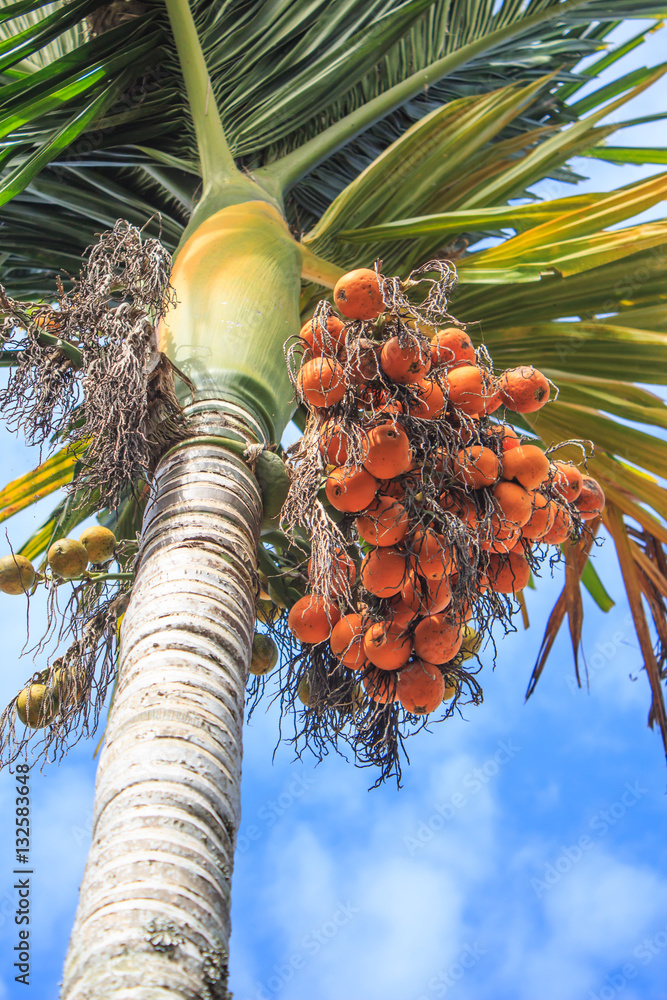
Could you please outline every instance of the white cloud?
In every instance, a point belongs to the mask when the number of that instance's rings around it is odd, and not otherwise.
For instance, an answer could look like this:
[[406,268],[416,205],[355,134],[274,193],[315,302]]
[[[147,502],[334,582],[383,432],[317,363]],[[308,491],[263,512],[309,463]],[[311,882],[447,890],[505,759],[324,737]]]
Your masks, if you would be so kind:
[[625,953],[632,950],[638,939],[657,922],[664,921],[664,901],[667,896],[667,881],[660,878],[652,868],[620,862],[601,847],[597,847],[581,860],[545,898],[545,916],[556,939],[556,946],[569,954],[581,954],[603,958],[613,965]]

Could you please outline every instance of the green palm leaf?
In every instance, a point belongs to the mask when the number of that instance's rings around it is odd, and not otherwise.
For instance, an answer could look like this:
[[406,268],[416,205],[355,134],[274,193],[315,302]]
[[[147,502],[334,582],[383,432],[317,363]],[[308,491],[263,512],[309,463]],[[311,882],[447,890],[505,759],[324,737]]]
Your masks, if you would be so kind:
[[[383,258],[386,273],[403,273],[432,256],[457,257],[461,283],[453,307],[501,368],[534,363],[561,386],[561,398],[525,423],[548,444],[574,436],[594,439],[598,449],[589,462],[615,508],[661,541],[667,541],[665,490],[654,477],[666,477],[667,464],[652,434],[626,422],[665,429],[665,404],[636,383],[667,384],[665,298],[667,223],[617,226],[664,198],[667,181],[661,174],[611,195],[587,194],[538,203],[530,189],[545,177],[577,183],[570,161],[575,154],[621,162],[665,163],[665,150],[604,145],[611,134],[637,122],[662,120],[660,113],[610,124],[609,116],[665,73],[665,65],[622,72],[581,99],[580,88],[642,43],[650,27],[621,45],[609,46],[605,37],[623,18],[659,18],[666,12],[659,0],[533,0],[527,5],[508,0],[240,0],[194,0],[191,4],[211,92],[236,162],[285,205],[287,219],[310,253],[325,259],[319,280],[328,281],[341,269]],[[51,295],[55,277],[72,275],[96,233],[123,217],[176,249],[192,217],[204,171],[174,34],[162,0],[146,0],[140,10],[100,7],[97,0],[45,4],[0,2],[0,221],[3,237],[2,279],[12,294],[29,300]],[[580,578],[604,607],[610,599],[580,553],[569,565],[568,591],[573,617]],[[36,553],[64,522],[61,510],[28,543]],[[305,286],[304,305],[321,296],[321,287]],[[500,245],[475,251],[481,237],[494,235]],[[597,54],[586,70],[576,69],[581,58]]]
[[0,492],[0,523],[70,482],[79,459],[82,449],[68,447],[57,452],[36,469],[9,483]]

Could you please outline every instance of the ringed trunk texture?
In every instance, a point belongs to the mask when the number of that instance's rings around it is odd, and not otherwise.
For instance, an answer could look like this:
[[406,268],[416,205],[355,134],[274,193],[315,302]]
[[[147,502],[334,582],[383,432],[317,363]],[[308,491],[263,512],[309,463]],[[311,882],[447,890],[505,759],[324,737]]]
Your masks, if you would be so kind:
[[[217,425],[230,423],[211,400],[193,406],[192,433],[209,436],[203,442],[194,437],[170,452],[160,463],[144,523],[136,582],[123,623],[120,675],[97,776],[92,842],[64,972],[63,1000],[221,1000],[227,997],[227,968],[230,927],[230,886],[235,840],[239,823],[244,690],[254,627],[255,561],[261,511],[261,493],[247,465],[221,443],[210,443]],[[247,439],[260,437],[241,421]]]

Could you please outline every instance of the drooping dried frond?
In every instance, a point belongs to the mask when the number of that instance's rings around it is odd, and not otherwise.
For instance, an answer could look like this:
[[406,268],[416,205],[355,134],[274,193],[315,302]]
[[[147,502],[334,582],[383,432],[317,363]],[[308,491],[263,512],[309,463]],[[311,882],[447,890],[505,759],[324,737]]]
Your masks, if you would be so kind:
[[[664,545],[650,531],[633,529],[629,530],[624,521],[621,510],[614,504],[610,504],[604,514],[604,522],[615,542],[622,574],[645,669],[650,686],[651,702],[647,721],[651,728],[658,726],[667,758],[667,711],[663,686],[667,676],[665,653],[665,619],[667,591],[666,562]],[[642,597],[646,600],[657,636],[657,642],[652,638]]]
[[144,238],[140,230],[121,220],[89,250],[87,262],[72,290],[66,293],[60,287],[56,306],[22,306],[3,296],[3,340],[16,351],[16,367],[0,400],[3,412],[11,427],[23,429],[29,442],[41,444],[55,433],[61,441],[85,442],[86,449],[76,487],[98,492],[106,506],[116,506],[124,490],[139,478],[148,478],[166,447],[183,435],[183,419],[174,388],[173,366],[158,349],[155,328],[174,299],[169,284],[170,256],[156,239]]

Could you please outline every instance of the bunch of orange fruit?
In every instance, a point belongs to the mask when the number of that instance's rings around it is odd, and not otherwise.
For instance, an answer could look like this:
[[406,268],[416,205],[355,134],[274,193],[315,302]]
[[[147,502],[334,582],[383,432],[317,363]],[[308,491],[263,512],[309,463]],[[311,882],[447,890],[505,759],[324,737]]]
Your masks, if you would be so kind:
[[[537,444],[522,440],[496,412],[502,407],[519,414],[533,413],[549,401],[552,384],[534,367],[522,366],[495,376],[484,350],[477,351],[462,326],[438,327],[391,300],[381,275],[370,269],[357,269],[341,278],[334,289],[334,302],[342,318],[323,302],[300,332],[301,363],[295,380],[297,395],[309,408],[327,505],[345,542],[327,567],[308,565],[314,587],[290,609],[288,624],[300,643],[328,644],[333,657],[359,676],[368,695],[378,704],[398,701],[411,715],[429,714],[456,691],[456,664],[472,620],[484,628],[498,618],[507,620],[515,606],[498,595],[519,595],[550,547],[580,536],[587,521],[600,515],[605,499],[599,484],[570,462],[552,461]],[[326,572],[327,588],[316,587]]]

